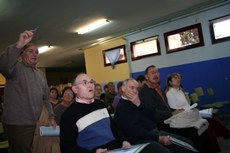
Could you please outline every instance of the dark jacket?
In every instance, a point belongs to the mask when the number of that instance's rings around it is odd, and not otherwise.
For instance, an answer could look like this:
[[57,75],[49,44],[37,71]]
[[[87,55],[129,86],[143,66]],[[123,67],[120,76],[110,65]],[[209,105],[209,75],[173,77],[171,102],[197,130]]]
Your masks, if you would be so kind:
[[165,102],[158,93],[153,89],[148,86],[149,85],[144,84],[143,89],[142,87],[139,93],[140,100],[144,103],[149,106],[147,112],[144,112],[156,121],[158,122],[162,122],[166,119],[172,116],[171,113],[172,110],[170,108],[167,101],[167,98],[164,92],[162,91],[163,96],[165,100]]
[[150,141],[154,140],[158,142],[159,136],[158,132],[156,129],[156,125],[153,120],[152,120],[145,116],[142,112],[144,112],[146,108],[145,105],[142,104],[138,107],[131,102],[131,101],[121,98],[117,106],[117,108],[114,116],[114,120],[117,126],[122,132],[128,140],[129,141],[133,144],[139,143],[145,141]]

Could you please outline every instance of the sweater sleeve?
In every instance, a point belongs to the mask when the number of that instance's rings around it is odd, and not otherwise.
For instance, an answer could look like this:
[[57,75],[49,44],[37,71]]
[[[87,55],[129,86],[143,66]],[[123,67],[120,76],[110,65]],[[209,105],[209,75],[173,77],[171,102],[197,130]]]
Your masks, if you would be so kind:
[[7,46],[6,50],[3,51],[0,56],[0,71],[6,79],[10,78],[12,73],[14,69],[14,65],[18,62],[18,59],[22,50],[17,48],[16,49],[16,45],[12,45],[8,47]]
[[68,109],[68,111],[65,111],[62,116],[60,122],[60,145],[61,153],[95,153],[96,151],[95,149],[90,151],[80,147],[77,144],[78,131],[78,127],[76,125],[77,120],[79,117],[76,113],[77,110],[75,109]]

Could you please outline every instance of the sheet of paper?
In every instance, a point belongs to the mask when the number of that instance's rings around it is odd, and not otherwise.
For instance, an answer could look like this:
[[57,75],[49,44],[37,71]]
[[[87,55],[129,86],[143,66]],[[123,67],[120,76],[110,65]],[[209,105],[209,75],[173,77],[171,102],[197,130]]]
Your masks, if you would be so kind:
[[206,118],[212,118],[213,114],[213,108],[207,108],[209,109],[200,110],[199,112],[201,117]]
[[194,108],[198,106],[197,102],[196,104],[195,102],[194,104],[184,110],[189,110]]
[[192,151],[197,152],[199,151],[197,150],[192,146],[188,143],[173,137],[169,136],[170,139],[173,144],[177,145]]
[[60,127],[58,126],[55,127],[57,128],[54,128],[50,126],[40,126],[40,136],[59,136],[60,131]]
[[120,148],[112,150],[107,151],[107,153],[138,153],[145,147],[150,143],[146,143],[144,144],[132,145],[132,146],[125,148]]

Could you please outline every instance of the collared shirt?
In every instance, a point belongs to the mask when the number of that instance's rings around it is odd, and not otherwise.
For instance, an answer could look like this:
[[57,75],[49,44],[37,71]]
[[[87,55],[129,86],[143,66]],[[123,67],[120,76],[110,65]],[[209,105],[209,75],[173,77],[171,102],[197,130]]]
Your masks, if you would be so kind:
[[91,102],[87,102],[80,99],[76,97],[75,100],[75,101],[79,103],[90,104],[94,102],[94,99],[91,100]]

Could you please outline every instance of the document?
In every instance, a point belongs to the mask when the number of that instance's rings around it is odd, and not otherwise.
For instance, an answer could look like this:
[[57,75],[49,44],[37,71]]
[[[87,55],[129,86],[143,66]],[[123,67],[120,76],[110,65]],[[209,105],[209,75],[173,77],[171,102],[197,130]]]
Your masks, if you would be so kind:
[[107,153],[138,153],[150,143],[145,143],[143,144],[133,145],[129,147],[115,149],[113,150],[108,150]]
[[173,144],[177,145],[192,151],[197,152],[199,151],[197,150],[192,146],[188,143],[173,137],[169,136],[169,138]]
[[209,109],[204,109],[199,111],[201,117],[206,118],[212,118],[213,116],[213,108],[207,108]]
[[194,104],[184,110],[190,110],[197,107],[198,105],[199,104],[195,103]]
[[60,127],[58,126],[56,126],[56,128],[49,126],[40,126],[40,136],[59,136],[60,131]]

